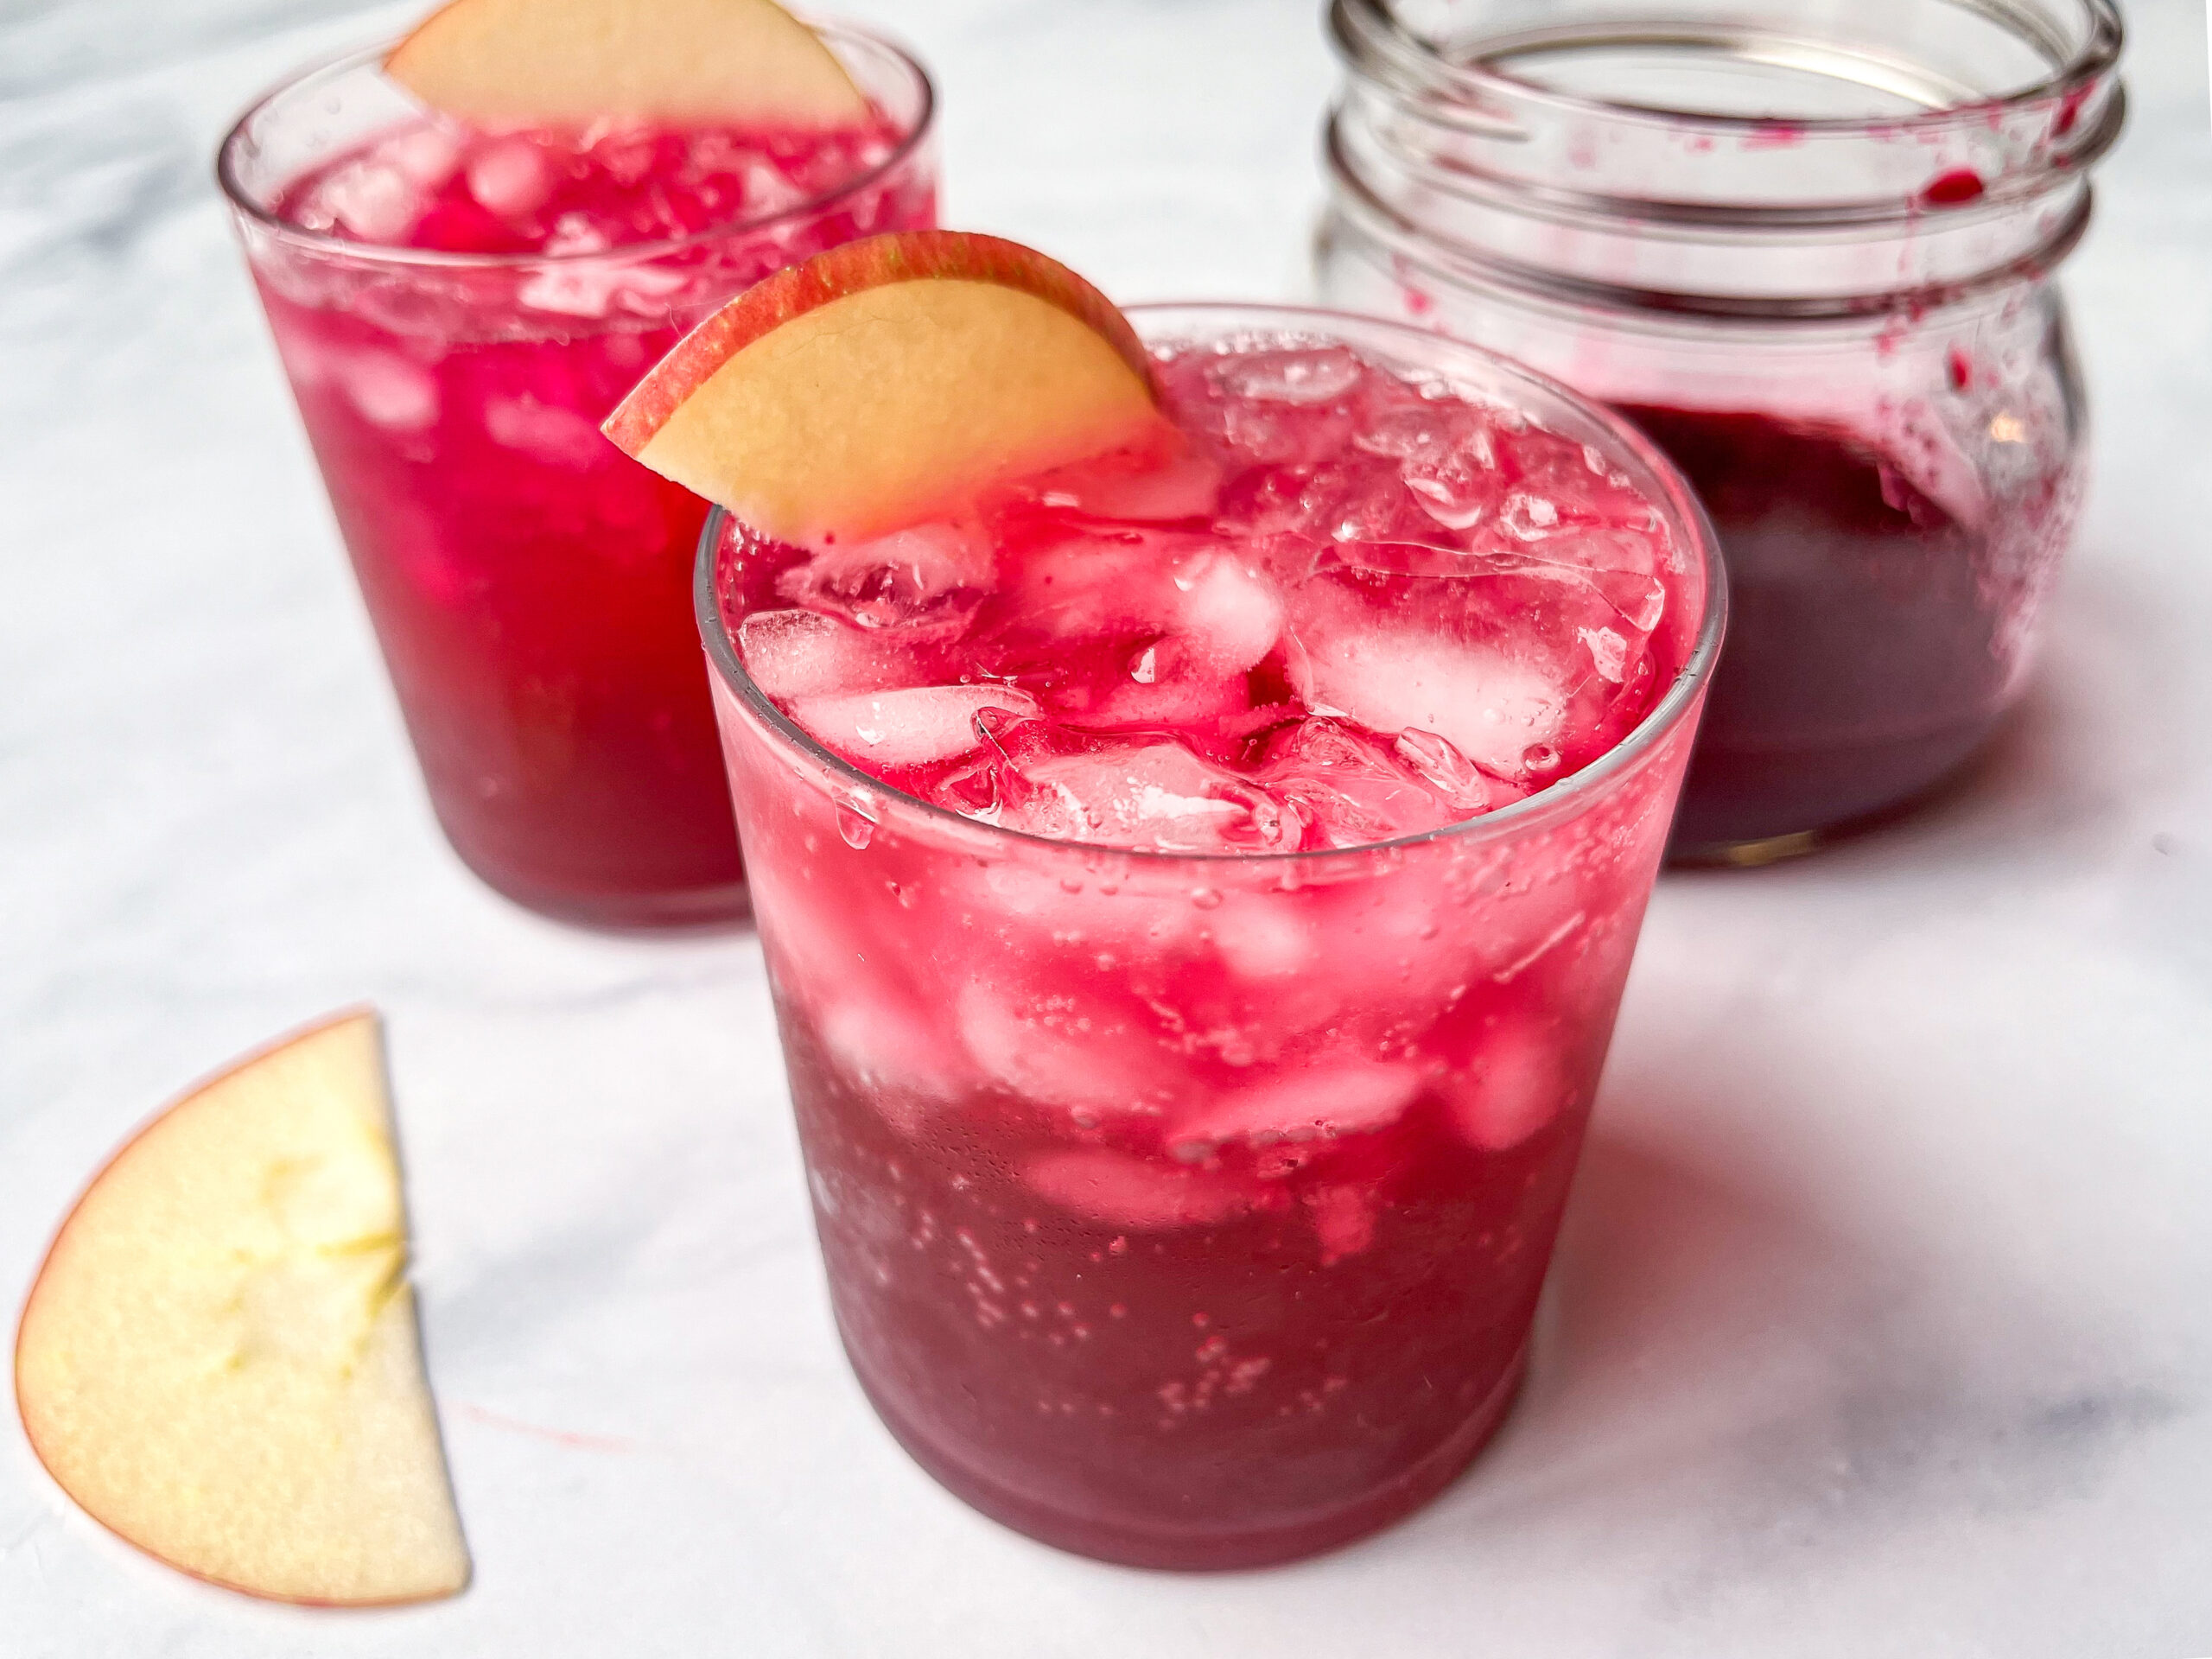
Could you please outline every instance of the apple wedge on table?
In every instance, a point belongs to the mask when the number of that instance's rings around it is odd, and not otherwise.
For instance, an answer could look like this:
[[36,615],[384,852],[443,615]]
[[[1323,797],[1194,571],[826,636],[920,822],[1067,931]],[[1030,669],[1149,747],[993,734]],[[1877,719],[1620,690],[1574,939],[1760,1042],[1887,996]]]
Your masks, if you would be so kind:
[[61,1488],[96,1520],[149,1554],[189,1573],[260,1597],[334,1605],[424,1600],[458,1592],[470,1573],[421,1358],[406,1267],[407,1234],[377,1017],[365,1010],[340,1016],[251,1057],[183,1097],[139,1132],[96,1177],[64,1223],[35,1281],[19,1328],[16,1362],[17,1402],[32,1447]]

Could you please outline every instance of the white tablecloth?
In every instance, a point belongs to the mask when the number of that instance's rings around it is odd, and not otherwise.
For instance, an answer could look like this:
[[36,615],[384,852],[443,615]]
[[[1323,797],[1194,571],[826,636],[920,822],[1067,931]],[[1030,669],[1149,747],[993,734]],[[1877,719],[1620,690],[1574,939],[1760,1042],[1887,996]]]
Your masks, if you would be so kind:
[[[1560,1258],[1532,1386],[1474,1473],[1409,1523],[1333,1557],[1268,1574],[1188,1579],[1113,1570],[1034,1547],[962,1508],[894,1448],[850,1382],[828,1321],[755,945],[607,942],[545,925],[490,897],[458,868],[433,827],[303,442],[209,179],[214,142],[246,97],[305,58],[388,32],[413,10],[312,0],[13,0],[0,22],[0,1304],[12,1310],[72,1193],[126,1129],[187,1080],[291,1023],[365,996],[389,1013],[431,1363],[478,1579],[451,1604],[372,1615],[257,1605],[152,1566],[73,1510],[0,1420],[0,1652],[9,1659],[390,1656],[2185,1656],[2212,1652],[2212,169],[2201,6],[2154,0],[2133,7],[2133,129],[2103,174],[2100,222],[2069,274],[2101,426],[2099,481],[2031,697],[1965,786],[1910,823],[1812,861],[1756,874],[1668,876],[1651,912]],[[1315,124],[1333,76],[1310,0],[838,0],[918,45],[944,95],[949,222],[1035,241],[1126,298],[1297,296],[1319,195]]]

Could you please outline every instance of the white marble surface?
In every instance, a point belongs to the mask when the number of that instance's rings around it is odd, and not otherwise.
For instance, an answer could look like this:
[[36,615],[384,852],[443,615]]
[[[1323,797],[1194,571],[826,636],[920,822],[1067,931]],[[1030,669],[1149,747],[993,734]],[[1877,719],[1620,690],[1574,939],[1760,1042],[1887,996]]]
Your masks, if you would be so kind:
[[[473,886],[433,830],[302,440],[208,180],[209,154],[234,107],[302,58],[380,34],[412,10],[322,0],[13,0],[0,14],[0,1302],[13,1306],[70,1195],[123,1132],[187,1079],[288,1024],[362,996],[387,1010],[406,1141],[429,1346],[479,1576],[451,1605],[362,1617],[258,1606],[152,1567],[75,1512],[37,1469],[11,1412],[0,1420],[0,1655],[111,1656],[1206,1656],[2212,1655],[2212,151],[2197,0],[2138,0],[2131,67],[2137,114],[2070,281],[2101,418],[2101,476],[2033,698],[1967,786],[1912,823],[1799,867],[1664,882],[1635,973],[1531,1387],[1497,1447],[1441,1503],[1384,1537],[1297,1569],[1217,1580],[1145,1576],[1062,1557],[995,1529],[938,1491],[875,1426],[833,1345],[753,945],[609,944],[537,924]],[[1128,298],[1296,295],[1314,205],[1313,124],[1332,76],[1309,0],[839,0],[918,43],[945,94],[950,219],[1039,242]]]

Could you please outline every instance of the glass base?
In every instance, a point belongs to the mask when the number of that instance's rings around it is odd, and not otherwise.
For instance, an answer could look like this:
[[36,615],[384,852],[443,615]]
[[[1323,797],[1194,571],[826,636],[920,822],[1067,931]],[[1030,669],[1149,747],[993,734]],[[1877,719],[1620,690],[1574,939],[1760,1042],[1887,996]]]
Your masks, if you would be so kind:
[[1992,733],[1999,714],[1995,711],[1968,724],[1902,740],[1783,748],[1732,748],[1701,740],[1694,752],[1668,849],[1668,862],[1676,867],[1757,868],[1798,856],[1890,822],[1914,810],[1965,766]]
[[1244,1530],[1180,1529],[1141,1519],[1063,1510],[976,1474],[888,1404],[847,1344],[856,1378],[887,1428],[921,1468],[957,1497],[987,1516],[1032,1539],[1077,1554],[1123,1566],[1179,1571],[1223,1571],[1264,1567],[1300,1560],[1351,1543],[1401,1520],[1437,1497],[1461,1474],[1503,1424],[1526,1376],[1528,1345],[1525,1341],[1489,1395],[1455,1433],[1385,1486],[1351,1501]]

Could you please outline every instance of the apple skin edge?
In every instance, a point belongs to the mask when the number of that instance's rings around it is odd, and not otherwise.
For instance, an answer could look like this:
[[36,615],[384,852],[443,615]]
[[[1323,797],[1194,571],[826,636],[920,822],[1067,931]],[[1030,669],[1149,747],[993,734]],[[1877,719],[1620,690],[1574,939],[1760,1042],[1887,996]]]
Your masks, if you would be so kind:
[[1019,243],[980,233],[938,230],[887,233],[842,245],[770,276],[703,321],[628,395],[602,425],[602,432],[624,452],[633,456],[653,438],[677,406],[731,357],[788,321],[855,293],[896,283],[936,279],[988,283],[1025,293],[1067,312],[1104,339],[1149,389],[1153,385],[1150,360],[1132,326],[1106,296],[1066,267]]
[[[378,1046],[383,1046],[382,1021],[373,1004],[364,1001],[346,1006],[281,1033],[200,1077],[143,1119],[103,1161],[77,1192],[51,1238],[16,1313],[16,1339],[10,1349],[10,1383],[19,1424],[39,1465],[69,1503],[108,1534],[163,1569],[225,1591],[264,1602],[320,1609],[352,1610],[417,1605],[448,1599],[467,1587],[466,1580],[457,1589],[381,1599],[333,1599],[279,1594],[200,1571],[167,1559],[83,1507],[61,1484],[21,1404],[25,1319],[70,1225],[87,1196],[110,1169],[176,1109],[242,1069],[321,1032],[365,1016],[377,1022]],[[395,1135],[392,1155],[399,1155]]]

